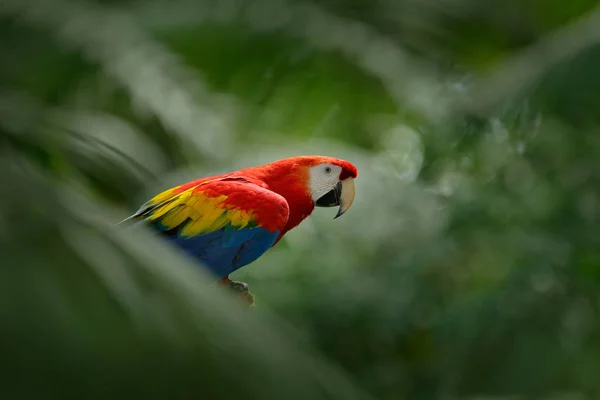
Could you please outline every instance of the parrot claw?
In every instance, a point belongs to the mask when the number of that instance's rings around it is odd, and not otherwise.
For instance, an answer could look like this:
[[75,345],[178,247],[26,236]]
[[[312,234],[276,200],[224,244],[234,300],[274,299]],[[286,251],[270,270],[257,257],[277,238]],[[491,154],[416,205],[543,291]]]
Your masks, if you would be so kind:
[[248,307],[252,307],[255,302],[255,297],[250,293],[248,284],[244,282],[238,281],[229,280],[227,276],[219,281],[222,284],[228,285],[230,289],[232,289],[242,300],[248,304]]
[[247,293],[249,290],[249,288],[247,284],[243,282],[239,281],[231,281],[230,279],[229,283],[230,287],[234,290],[238,292]]
[[229,285],[238,295],[242,300],[248,304],[248,307],[253,307],[255,300],[255,296],[250,293],[248,285],[246,283],[239,281],[229,281]]

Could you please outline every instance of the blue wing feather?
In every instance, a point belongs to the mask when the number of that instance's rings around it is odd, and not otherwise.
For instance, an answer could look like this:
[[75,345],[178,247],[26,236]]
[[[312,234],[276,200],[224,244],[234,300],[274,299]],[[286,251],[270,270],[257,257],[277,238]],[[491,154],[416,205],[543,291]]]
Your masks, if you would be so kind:
[[243,266],[255,261],[271,247],[279,235],[279,231],[271,232],[263,228],[257,227],[234,230],[229,227],[205,234],[189,237],[183,237],[177,234],[171,234],[167,236],[170,241],[191,256],[198,259],[219,278],[227,276]]

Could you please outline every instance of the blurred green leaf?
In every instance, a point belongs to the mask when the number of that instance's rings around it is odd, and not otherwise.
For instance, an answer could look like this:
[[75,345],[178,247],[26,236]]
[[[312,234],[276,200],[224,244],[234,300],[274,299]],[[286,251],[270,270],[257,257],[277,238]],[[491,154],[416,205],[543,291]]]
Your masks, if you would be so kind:
[[[3,398],[136,397],[168,398],[431,399],[596,399],[599,394],[600,219],[600,145],[597,92],[599,17],[596,1],[509,2],[384,0],[304,1],[278,0],[126,1],[8,0],[0,4],[0,167],[1,332],[3,361],[10,367],[1,387]],[[248,283],[258,303],[249,311],[228,293],[214,288],[201,267],[145,231],[114,225],[158,191],[201,176],[233,170],[299,154],[323,154],[348,159],[358,166],[357,197],[352,209],[340,220],[321,208],[260,259],[231,276]]]

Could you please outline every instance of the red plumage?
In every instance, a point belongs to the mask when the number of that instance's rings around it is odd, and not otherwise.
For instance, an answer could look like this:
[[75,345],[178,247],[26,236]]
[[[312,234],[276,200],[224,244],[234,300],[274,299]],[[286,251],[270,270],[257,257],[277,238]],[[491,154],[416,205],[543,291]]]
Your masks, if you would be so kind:
[[[296,156],[271,163],[247,168],[232,172],[214,176],[202,178],[182,185],[174,189],[174,193],[182,192],[192,187],[208,181],[223,179],[241,178],[283,196],[288,203],[289,211],[288,221],[279,236],[275,244],[290,230],[296,227],[314,211],[314,203],[310,194],[308,185],[309,177],[308,168],[324,163],[328,163],[340,166],[342,170],[339,179],[345,179],[349,177],[356,178],[358,174],[358,170],[354,165],[347,161],[335,158],[322,156]],[[234,196],[225,200],[238,208],[242,207],[248,210],[264,210],[260,203],[265,200],[259,196],[238,198]],[[263,227],[274,227],[279,226],[280,213],[257,212],[257,222]],[[221,187],[226,187],[225,181]]]

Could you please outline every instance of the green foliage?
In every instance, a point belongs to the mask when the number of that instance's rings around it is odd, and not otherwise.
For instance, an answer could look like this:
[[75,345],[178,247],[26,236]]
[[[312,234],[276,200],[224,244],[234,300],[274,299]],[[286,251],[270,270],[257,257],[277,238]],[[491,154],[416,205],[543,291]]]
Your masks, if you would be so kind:
[[[455,399],[596,399],[600,393],[600,312],[600,162],[598,82],[600,11],[592,1],[553,2],[336,0],[309,2],[279,0],[123,1],[6,0],[0,6],[0,170],[1,327],[2,358],[8,370],[0,387],[1,398],[98,398]],[[201,268],[147,232],[115,225],[157,191],[199,176],[259,164],[292,155],[317,153],[344,158],[358,165],[357,200],[347,215],[334,221],[328,210],[319,210],[258,261],[231,276],[249,284],[258,304],[249,311],[229,294],[213,287]]]

